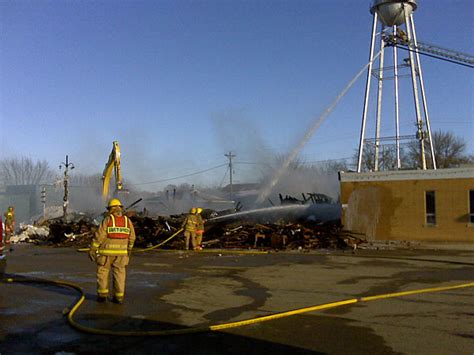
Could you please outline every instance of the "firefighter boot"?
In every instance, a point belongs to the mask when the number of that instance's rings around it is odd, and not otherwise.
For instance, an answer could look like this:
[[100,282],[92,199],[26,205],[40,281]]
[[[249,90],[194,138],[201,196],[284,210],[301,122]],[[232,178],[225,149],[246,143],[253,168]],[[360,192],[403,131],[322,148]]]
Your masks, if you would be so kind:
[[123,300],[125,300],[121,297],[114,297],[113,300],[113,302],[120,305],[123,304]]
[[107,295],[103,295],[99,294],[97,296],[97,302],[102,303],[106,302],[107,300]]

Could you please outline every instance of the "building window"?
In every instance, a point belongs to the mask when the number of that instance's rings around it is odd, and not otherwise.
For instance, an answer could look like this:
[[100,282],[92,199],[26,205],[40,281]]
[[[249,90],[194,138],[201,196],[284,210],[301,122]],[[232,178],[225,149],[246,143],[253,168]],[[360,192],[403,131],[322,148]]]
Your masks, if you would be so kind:
[[470,190],[469,193],[469,222],[472,224],[474,224],[474,190]]
[[426,213],[426,224],[429,225],[435,225],[436,223],[436,218],[435,197],[435,191],[426,191],[425,193]]

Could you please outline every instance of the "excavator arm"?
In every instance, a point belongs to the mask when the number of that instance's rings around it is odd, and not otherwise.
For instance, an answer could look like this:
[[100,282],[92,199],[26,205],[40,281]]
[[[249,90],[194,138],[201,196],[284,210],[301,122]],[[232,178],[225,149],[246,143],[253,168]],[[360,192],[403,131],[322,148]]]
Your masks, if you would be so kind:
[[112,151],[109,156],[108,162],[107,162],[102,175],[103,185],[102,195],[104,200],[109,197],[109,190],[110,180],[112,176],[112,171],[114,171],[115,179],[116,192],[120,192],[123,188],[121,172],[120,159],[120,147],[117,141],[113,141],[113,147]]

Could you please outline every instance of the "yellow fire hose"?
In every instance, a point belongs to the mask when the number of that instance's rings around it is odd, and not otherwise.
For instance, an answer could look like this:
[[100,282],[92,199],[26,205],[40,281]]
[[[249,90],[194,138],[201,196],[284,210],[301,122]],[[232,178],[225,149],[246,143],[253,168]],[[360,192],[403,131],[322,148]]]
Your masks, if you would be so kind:
[[[134,249],[134,252],[142,252],[152,250],[157,248],[163,245],[172,239],[176,236],[181,232],[184,230],[182,228],[180,229],[170,237],[164,241],[152,247],[144,249]],[[90,248],[82,248],[77,250],[77,251],[81,252],[85,252],[90,250]]]
[[143,252],[151,250],[158,248],[166,243],[172,239],[176,236],[181,232],[183,231],[183,228],[181,228],[175,233],[171,236],[162,242],[154,246],[144,249],[138,249],[134,251],[139,252]]
[[[268,254],[268,252],[262,251],[257,251],[235,250],[207,250],[203,249],[198,252],[208,252],[229,253],[250,254]],[[148,251],[159,248],[160,247],[175,237],[184,230],[181,228],[171,236],[157,245],[148,248],[142,249],[133,249],[133,252],[143,252]],[[77,251],[82,252],[86,252],[90,250],[89,248],[80,248],[82,249],[77,249]]]
[[75,314],[85,300],[85,295],[82,288],[72,283],[63,281],[41,280],[17,280],[8,278],[2,281],[9,283],[17,282],[22,283],[38,283],[69,287],[79,292],[81,296],[70,310],[66,309],[62,312],[67,316],[68,323],[74,328],[82,332],[99,335],[124,336],[160,336],[189,334],[203,332],[216,331],[269,321],[276,319],[310,312],[323,310],[361,302],[365,302],[425,293],[437,292],[470,287],[474,287],[474,282],[448,286],[420,289],[408,291],[375,295],[371,296],[350,299],[302,308],[249,319],[240,321],[201,327],[196,327],[181,329],[165,330],[143,331],[115,331],[104,329],[100,329],[84,326],[76,322],[73,318]]

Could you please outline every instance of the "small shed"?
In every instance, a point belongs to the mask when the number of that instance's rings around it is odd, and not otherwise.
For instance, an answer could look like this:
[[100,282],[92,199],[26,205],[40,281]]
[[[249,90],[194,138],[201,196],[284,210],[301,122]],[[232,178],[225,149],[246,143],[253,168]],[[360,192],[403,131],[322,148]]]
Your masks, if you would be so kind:
[[474,242],[474,167],[457,168],[430,170],[407,170],[355,173],[357,172],[340,172],[339,177],[341,188],[342,220],[345,229],[365,234],[368,240],[403,240],[426,241],[461,242]]

